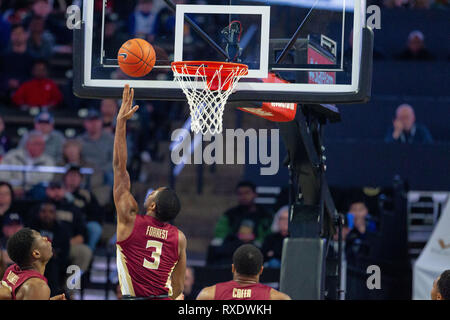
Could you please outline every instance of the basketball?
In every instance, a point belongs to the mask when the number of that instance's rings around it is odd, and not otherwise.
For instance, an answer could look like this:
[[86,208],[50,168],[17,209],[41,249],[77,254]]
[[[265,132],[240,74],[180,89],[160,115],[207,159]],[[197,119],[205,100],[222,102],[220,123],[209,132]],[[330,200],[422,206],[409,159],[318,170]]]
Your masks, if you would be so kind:
[[155,51],[152,45],[143,39],[136,38],[126,41],[118,51],[118,62],[121,69],[124,73],[132,77],[142,77],[148,74],[153,68],[156,60],[156,56]]

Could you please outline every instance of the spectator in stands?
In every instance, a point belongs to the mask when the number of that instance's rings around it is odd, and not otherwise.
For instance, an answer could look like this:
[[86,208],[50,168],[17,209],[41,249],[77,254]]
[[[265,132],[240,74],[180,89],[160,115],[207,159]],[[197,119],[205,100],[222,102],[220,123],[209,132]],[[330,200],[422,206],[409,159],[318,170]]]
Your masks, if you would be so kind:
[[84,121],[85,133],[79,137],[82,144],[82,158],[89,162],[94,163],[99,168],[103,170],[106,185],[112,185],[112,162],[114,138],[112,134],[107,132],[103,131],[103,123],[98,111],[94,109],[90,109]]
[[402,104],[397,108],[396,112],[396,116],[393,122],[393,128],[389,129],[385,139],[386,143],[406,143],[410,144],[415,143],[432,143],[433,139],[428,129],[424,125],[416,123],[415,113],[413,108],[407,104]]
[[[15,149],[11,149],[5,156],[2,161],[2,164],[10,165],[52,166],[56,165],[54,159],[44,153],[45,147],[45,139],[41,132],[34,132],[29,134],[23,147],[19,147]],[[51,181],[53,177],[53,173],[33,172],[28,172],[24,173],[20,171],[13,171],[7,172],[0,172],[0,179],[10,182],[13,186],[17,196],[22,196],[24,191],[31,189],[31,187],[39,183],[43,183]]]
[[148,41],[153,43],[156,31],[156,26],[157,12],[154,11],[153,0],[138,0],[138,3],[134,12],[130,15],[128,23],[128,28],[130,36],[135,37],[146,39]]
[[238,205],[226,211],[218,221],[215,230],[215,238],[213,241],[213,245],[220,245],[227,236],[233,236],[237,234],[243,220],[248,220],[252,221],[254,225],[255,239],[261,243],[266,235],[270,232],[270,226],[272,222],[272,215],[263,208],[255,203],[255,200],[257,196],[255,185],[248,181],[241,181],[236,188],[236,192],[238,199]]
[[280,268],[281,262],[283,243],[284,239],[288,236],[289,214],[289,206],[286,205],[279,209],[275,215],[272,225],[271,229],[272,233],[265,237],[262,247],[262,252],[264,256],[265,267]]
[[32,217],[28,227],[29,227],[37,231],[43,236],[47,237],[52,242],[53,252],[53,258],[47,263],[45,275],[48,279],[48,283],[52,293],[62,293],[63,281],[65,276],[65,272],[69,263],[70,239],[71,230],[67,226],[67,225],[57,220],[56,207],[54,203],[45,201],[39,205],[38,210],[32,213]]
[[1,163],[3,156],[9,151],[10,147],[10,140],[5,131],[5,126],[3,118],[0,115],[0,163]]
[[255,241],[255,223],[251,220],[242,220],[239,226],[238,231],[234,234],[228,235],[220,246],[210,246],[208,253],[208,264],[215,265],[226,265],[230,263],[234,252],[239,247],[244,244],[251,244],[255,245],[259,247],[262,243]]
[[[87,161],[81,156],[82,146],[80,140],[74,139],[68,139],[65,143],[63,147],[63,160],[57,164],[60,166],[65,166],[76,165],[80,167],[91,168],[95,171],[92,175],[87,175],[83,176],[83,180],[81,185],[85,188],[89,188],[95,195],[98,201],[102,207],[110,203],[111,197],[111,187],[104,184],[104,174],[102,170],[93,163]],[[62,176],[61,179],[62,182]]]
[[33,58],[27,49],[28,34],[23,25],[12,25],[11,32],[10,45],[3,54],[0,55],[0,95],[3,95],[3,99],[9,99],[11,93],[18,89],[21,83],[29,79],[33,63]]
[[[46,111],[43,111],[37,115],[34,120],[34,130],[31,131],[31,133],[37,132],[42,134],[44,138],[45,142],[45,153],[53,158],[56,162],[61,161],[62,157],[62,150],[65,139],[64,135],[59,131],[54,128],[54,118],[52,114]],[[19,146],[22,147],[24,146],[29,134],[25,134],[19,142]]]
[[[82,167],[90,168],[94,169],[94,174],[89,177],[89,188],[96,188],[103,185],[104,180],[102,170],[96,167],[96,165],[92,163],[87,161],[83,158],[81,154],[82,150],[82,145],[80,141],[76,139],[69,139],[65,141],[62,150],[62,160],[58,164],[59,166],[76,165]],[[88,178],[87,176],[83,178],[82,186],[88,186]]]
[[369,248],[370,244],[366,241],[366,235],[370,232],[376,232],[376,226],[369,214],[366,204],[363,201],[357,200],[350,204],[349,211],[347,216],[349,231],[346,237],[346,257],[349,263],[355,263],[359,256],[367,256],[369,252]]
[[184,289],[180,299],[177,298],[177,300],[191,300],[195,300],[199,292],[199,290],[195,288],[194,283],[195,285],[195,272],[193,268],[191,267],[186,267],[186,271],[184,285]]
[[32,6],[32,15],[46,19],[49,15],[51,13],[52,9],[51,5],[50,5],[48,0],[34,0],[34,2]]
[[361,200],[355,200],[349,205],[349,210],[347,216],[348,225],[350,229],[357,229],[360,233],[364,233],[368,227],[371,231],[375,231],[376,227],[373,222],[371,217],[367,206],[365,202]]
[[434,281],[433,286],[431,293],[431,299],[434,300],[450,300],[450,269],[446,270]]
[[72,33],[73,31],[66,27],[66,22],[64,17],[67,7],[71,5],[71,4],[81,6],[81,2],[77,0],[78,1],[56,0],[58,1],[50,0],[32,0],[33,4],[29,13],[26,17],[25,22],[29,24],[32,19],[36,17],[44,19],[45,25],[45,29],[49,31],[57,44],[59,44],[52,49],[56,52],[67,53],[71,53],[71,47],[67,44],[70,44],[72,40]]
[[46,60],[37,60],[34,64],[32,70],[33,79],[29,80],[22,84],[14,94],[11,100],[18,106],[25,109],[35,106],[39,107],[52,108],[57,107],[63,100],[63,96],[57,84],[52,79],[48,78],[48,66]]
[[428,50],[425,46],[425,38],[423,33],[419,30],[415,30],[410,33],[408,37],[407,46],[398,56],[397,54],[397,59],[402,60],[420,60],[424,61],[427,60],[433,60],[434,57]]
[[3,181],[0,181],[0,237],[2,237],[2,230],[3,222],[6,216],[10,214],[16,214],[22,217],[22,213],[18,211],[15,205],[14,204],[14,194],[12,186],[7,182]]
[[54,38],[52,34],[45,30],[45,19],[39,16],[35,16],[30,20],[29,30],[30,36],[28,41],[28,45],[29,51],[32,56],[37,59],[43,59],[48,60],[52,55],[55,42]]
[[8,239],[18,231],[24,227],[24,225],[21,217],[18,213],[10,212],[4,216],[2,227],[2,235],[0,238],[0,248],[3,262],[8,266],[14,263],[9,257],[7,253],[7,243]]
[[96,198],[89,190],[81,188],[82,177],[80,171],[80,167],[71,164],[64,176],[63,184],[65,189],[68,193],[70,202],[82,212],[83,212],[87,222],[86,226],[87,230],[87,245],[94,251],[100,238],[102,233],[103,211],[101,207],[100,207]]
[[86,222],[82,213],[80,210],[67,200],[66,192],[61,183],[56,181],[50,183],[46,190],[47,199],[46,201],[53,203],[56,208],[56,219],[62,224],[66,226],[69,231],[70,239],[70,249],[69,258],[71,263],[77,265],[84,272],[88,270],[92,257],[92,250],[85,244],[86,234]]
[[114,132],[116,118],[118,109],[118,105],[116,100],[112,99],[105,99],[101,101],[100,109],[103,125],[103,130],[113,134]]

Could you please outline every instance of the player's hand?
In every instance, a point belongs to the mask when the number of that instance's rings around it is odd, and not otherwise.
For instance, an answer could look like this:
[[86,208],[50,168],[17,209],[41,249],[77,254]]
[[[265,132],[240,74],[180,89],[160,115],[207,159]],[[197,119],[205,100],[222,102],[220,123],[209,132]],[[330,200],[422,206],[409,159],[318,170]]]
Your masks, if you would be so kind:
[[67,300],[64,293],[59,295],[49,298],[51,299],[49,300]]
[[134,95],[134,89],[130,89],[129,85],[127,83],[124,88],[123,93],[122,104],[117,117],[118,120],[124,120],[126,121],[130,119],[133,115],[139,108],[137,105],[132,108],[132,106]]

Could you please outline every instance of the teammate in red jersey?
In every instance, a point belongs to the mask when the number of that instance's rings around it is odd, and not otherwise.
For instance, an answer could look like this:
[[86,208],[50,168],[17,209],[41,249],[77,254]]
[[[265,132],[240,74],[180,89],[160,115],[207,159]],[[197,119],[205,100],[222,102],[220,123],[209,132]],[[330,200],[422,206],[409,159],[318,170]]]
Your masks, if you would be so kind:
[[175,227],[168,223],[176,217],[180,210],[180,202],[174,191],[166,187],[159,188],[151,193],[144,202],[145,215],[138,215],[139,208],[136,201],[130,192],[130,179],[126,168],[127,156],[126,133],[126,121],[132,117],[139,107],[137,106],[132,107],[134,92],[127,84],[123,92],[122,105],[117,117],[114,145],[113,165],[114,173],[114,184],[113,193],[117,214],[117,265],[120,285],[123,298],[140,299],[174,299],[183,292],[186,263],[186,239],[183,233]]
[[50,289],[44,276],[45,268],[47,263],[51,258],[53,253],[51,244],[46,237],[42,237],[37,231],[27,228],[23,228],[17,232],[8,240],[7,247],[8,254],[15,263],[6,269],[1,282],[0,293],[0,299],[9,300],[65,300],[65,295],[63,294],[50,298]]
[[233,276],[233,280],[227,282],[219,283],[213,286],[204,288],[197,297],[197,300],[292,300],[289,296],[259,282],[259,278],[263,270],[263,256],[260,250],[254,246],[249,244],[241,245],[234,253],[232,268]]

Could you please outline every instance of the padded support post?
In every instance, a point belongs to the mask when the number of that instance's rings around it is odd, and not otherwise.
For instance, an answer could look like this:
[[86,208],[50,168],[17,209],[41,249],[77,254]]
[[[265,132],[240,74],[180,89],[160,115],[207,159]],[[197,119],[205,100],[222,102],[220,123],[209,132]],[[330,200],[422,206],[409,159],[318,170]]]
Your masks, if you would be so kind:
[[325,268],[326,240],[318,238],[287,238],[284,242],[283,247],[280,280],[280,290],[288,295],[295,300],[320,300],[324,299],[325,285]]
[[[328,108],[304,105],[298,110],[296,120],[285,123],[279,123],[280,132],[289,155],[289,164],[294,180],[297,184],[299,192],[294,195],[294,202],[290,208],[289,230],[290,236],[284,242],[280,280],[280,289],[295,299],[310,299],[317,300],[325,298],[326,279],[334,279],[333,281],[339,281],[339,275],[327,277],[326,269],[335,271],[336,262],[333,268],[327,268],[327,262],[326,258],[331,237],[335,234],[336,211],[325,179],[324,148],[322,144],[323,125],[330,119],[336,120],[339,116],[338,112],[331,112]],[[335,290],[339,287],[338,282],[329,286]],[[338,294],[330,294],[331,298]]]

